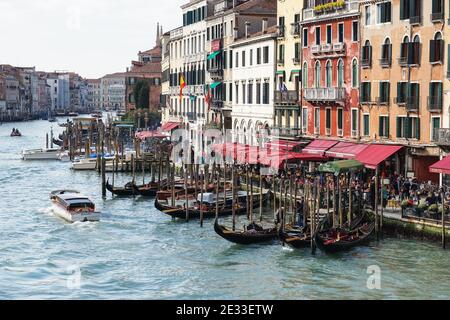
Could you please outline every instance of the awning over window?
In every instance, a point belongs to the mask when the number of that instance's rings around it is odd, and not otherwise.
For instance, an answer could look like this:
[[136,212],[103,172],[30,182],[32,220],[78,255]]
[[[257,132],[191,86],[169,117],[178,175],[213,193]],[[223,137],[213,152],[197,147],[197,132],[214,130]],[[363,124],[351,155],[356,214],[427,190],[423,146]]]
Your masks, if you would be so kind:
[[364,168],[364,165],[360,162],[356,160],[343,160],[339,161],[329,162],[319,166],[318,170],[321,172],[327,173],[331,173],[337,176],[342,173],[358,171]]
[[447,157],[440,161],[430,167],[430,172],[432,173],[445,174],[450,175],[450,156],[447,156]]
[[178,123],[172,122],[167,122],[167,123],[163,125],[160,129],[161,132],[169,132],[169,133],[173,130],[177,128],[182,124]]
[[163,139],[168,138],[168,136],[167,134],[163,134],[159,132],[155,131],[142,131],[144,132],[140,132],[136,133],[136,138],[143,140],[152,138],[159,139]]
[[301,142],[285,141],[279,140],[281,141],[276,141],[267,143],[266,146],[269,149],[279,150],[294,151],[294,149],[301,147],[305,145],[305,142]]
[[402,146],[380,145],[375,144],[369,146],[364,150],[356,156],[356,161],[357,160],[364,164],[367,168],[372,169],[376,169],[381,163],[389,158],[398,152],[403,148]]
[[337,144],[338,144],[338,141],[324,140],[315,140],[306,147],[303,151],[303,153],[313,154],[324,155],[326,151],[327,151],[333,147]]
[[212,89],[213,89],[219,86],[222,82],[215,82],[211,84],[210,87]]
[[304,153],[290,152],[281,152],[277,154],[273,154],[269,157],[262,160],[261,163],[264,165],[269,166],[275,169],[283,169],[286,164],[292,163],[296,163],[300,161],[321,162],[329,160],[322,155],[308,154]]
[[301,70],[292,70],[291,73],[289,81],[291,81],[292,83],[294,76],[296,76],[300,77],[301,75]]
[[219,51],[216,51],[210,54],[209,55],[207,59],[210,60],[214,59],[215,57],[221,53],[221,50],[217,50]]
[[368,146],[369,145],[365,145],[347,142],[339,142],[339,143],[326,152],[325,155],[332,158],[345,159],[355,159],[358,154],[365,150]]

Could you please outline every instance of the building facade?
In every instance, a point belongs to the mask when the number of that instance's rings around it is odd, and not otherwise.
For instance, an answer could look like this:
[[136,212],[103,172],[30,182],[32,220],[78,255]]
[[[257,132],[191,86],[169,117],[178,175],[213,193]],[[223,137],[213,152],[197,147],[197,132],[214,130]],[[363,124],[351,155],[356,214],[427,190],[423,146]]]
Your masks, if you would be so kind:
[[234,98],[232,102],[232,112],[234,139],[237,142],[247,145],[257,146],[267,141],[262,141],[264,136],[267,138],[274,123],[274,108],[273,101],[275,78],[274,80],[276,65],[276,48],[277,30],[275,26],[237,40],[229,48],[237,56],[244,57],[240,64],[235,66],[232,70],[231,82],[232,92],[234,89]]
[[89,111],[100,110],[102,105],[101,104],[102,99],[101,90],[101,80],[97,79],[87,79],[87,108]]
[[126,99],[125,95],[126,91],[126,73],[115,73],[104,76],[101,80],[101,86],[100,84],[102,98],[101,105],[102,110],[125,110],[125,103]]
[[361,106],[362,140],[401,144],[407,148],[402,173],[424,180],[438,181],[439,177],[423,170],[439,160],[440,151],[436,144],[438,131],[448,122],[448,114],[444,107],[444,80],[446,76],[444,66],[446,62],[445,54],[445,21],[443,1],[409,1],[394,0],[390,1],[361,1],[361,23],[363,24],[361,42],[362,49],[361,58]]

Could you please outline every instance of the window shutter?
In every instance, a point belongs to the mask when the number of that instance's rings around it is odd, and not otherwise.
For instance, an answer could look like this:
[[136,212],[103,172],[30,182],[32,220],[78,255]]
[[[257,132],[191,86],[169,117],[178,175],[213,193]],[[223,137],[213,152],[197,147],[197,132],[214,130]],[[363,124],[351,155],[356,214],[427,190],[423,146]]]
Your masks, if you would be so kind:
[[430,40],[430,55],[429,62],[433,62],[432,63],[437,61],[436,56],[436,44],[437,44],[436,40]]
[[401,0],[400,3],[400,18],[401,20],[405,19],[405,0]]
[[397,117],[397,138],[401,138],[402,134],[401,129],[401,118],[399,117]]
[[415,119],[416,123],[416,127],[415,138],[418,140],[420,140],[420,118],[418,117],[416,118]]

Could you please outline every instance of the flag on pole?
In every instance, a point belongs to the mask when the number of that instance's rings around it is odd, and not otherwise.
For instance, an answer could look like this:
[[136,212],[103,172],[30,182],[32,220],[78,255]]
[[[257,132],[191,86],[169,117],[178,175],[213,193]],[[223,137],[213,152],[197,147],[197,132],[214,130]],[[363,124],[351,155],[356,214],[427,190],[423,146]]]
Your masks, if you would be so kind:
[[182,100],[183,94],[183,90],[186,86],[185,80],[183,75],[181,73],[180,78],[180,101]]
[[207,103],[208,107],[208,111],[210,110],[211,96],[211,94],[210,89],[208,85],[205,86],[206,91],[205,96],[205,102]]

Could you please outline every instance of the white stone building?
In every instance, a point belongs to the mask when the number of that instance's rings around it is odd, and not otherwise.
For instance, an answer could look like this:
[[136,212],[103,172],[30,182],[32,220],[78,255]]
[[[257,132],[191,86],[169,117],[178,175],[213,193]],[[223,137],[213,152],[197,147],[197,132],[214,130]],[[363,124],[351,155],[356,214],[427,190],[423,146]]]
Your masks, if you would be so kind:
[[231,81],[233,88],[232,114],[233,130],[235,142],[256,146],[261,144],[263,130],[266,130],[267,135],[274,124],[274,92],[276,64],[276,46],[277,34],[275,26],[254,34],[248,36],[236,41],[230,47],[234,54],[240,58],[239,62],[235,64],[232,70],[232,77]]

